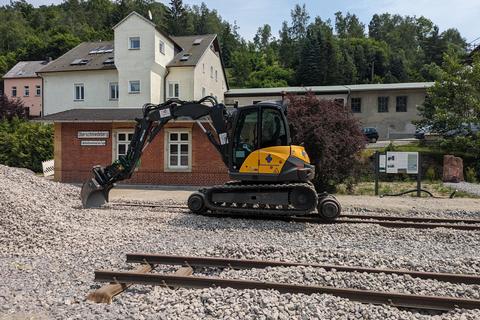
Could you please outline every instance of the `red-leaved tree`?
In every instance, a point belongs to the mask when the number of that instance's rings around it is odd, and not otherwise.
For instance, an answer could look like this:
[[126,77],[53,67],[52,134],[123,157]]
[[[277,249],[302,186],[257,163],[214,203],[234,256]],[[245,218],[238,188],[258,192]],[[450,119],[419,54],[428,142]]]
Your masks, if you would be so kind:
[[3,95],[0,98],[0,120],[5,119],[10,120],[14,117],[25,119],[29,118],[28,117],[28,109],[23,103],[20,99],[9,99],[7,96]]
[[366,142],[359,123],[353,116],[349,108],[335,101],[321,99],[312,93],[308,93],[304,96],[288,96],[288,118],[291,130],[293,144],[303,145],[310,157],[311,161],[315,166],[315,175],[314,184],[318,191],[331,191],[335,189],[336,184],[343,182],[347,177],[351,176],[358,162],[358,154],[365,146]]

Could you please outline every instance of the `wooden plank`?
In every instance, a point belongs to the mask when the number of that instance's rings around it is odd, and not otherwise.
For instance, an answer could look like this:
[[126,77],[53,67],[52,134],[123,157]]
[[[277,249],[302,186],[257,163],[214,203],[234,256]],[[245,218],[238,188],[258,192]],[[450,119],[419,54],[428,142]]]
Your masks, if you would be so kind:
[[[91,293],[87,296],[87,300],[89,300],[98,303],[111,303],[114,297],[125,290],[133,284],[131,283],[110,283],[98,289]],[[153,270],[153,266],[149,264],[144,264],[139,266],[130,272],[145,274],[150,272]],[[173,274],[176,276],[191,276],[193,273],[193,269],[190,267],[181,267]],[[178,288],[178,286],[171,286],[168,288],[174,289]]]
[[[98,289],[91,293],[87,296],[87,300],[89,300],[98,303],[111,303],[114,296],[122,292],[129,287],[132,283],[110,283]],[[149,264],[144,264],[139,266],[132,271],[136,273],[147,273],[153,270],[153,266]]]

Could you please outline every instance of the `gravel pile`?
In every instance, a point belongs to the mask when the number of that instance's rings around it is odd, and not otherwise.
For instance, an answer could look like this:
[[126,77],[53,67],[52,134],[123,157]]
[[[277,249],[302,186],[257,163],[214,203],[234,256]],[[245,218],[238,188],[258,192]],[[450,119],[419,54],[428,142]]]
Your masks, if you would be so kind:
[[[480,234],[469,231],[437,229],[433,230],[391,229],[369,224],[349,225],[326,225],[211,218],[186,214],[184,209],[128,207],[110,207],[94,210],[80,210],[79,189],[66,185],[53,183],[15,169],[1,166],[0,171],[0,292],[0,319],[24,318],[47,319],[257,319],[359,319],[480,319],[480,311],[455,310],[437,317],[387,306],[366,305],[326,295],[291,295],[270,291],[219,289],[191,290],[187,289],[171,290],[136,285],[116,298],[111,305],[94,304],[84,300],[87,294],[101,285],[93,282],[93,271],[97,269],[115,269],[126,270],[132,267],[124,263],[126,253],[137,252],[279,260],[386,268],[465,273],[480,273]],[[307,268],[272,268],[267,270],[223,271],[221,276],[260,278],[272,281],[314,281],[319,284],[338,284],[343,286],[378,288],[410,292],[426,292],[442,295],[474,297],[479,288],[474,286],[454,285],[434,281],[370,274],[347,274]]]

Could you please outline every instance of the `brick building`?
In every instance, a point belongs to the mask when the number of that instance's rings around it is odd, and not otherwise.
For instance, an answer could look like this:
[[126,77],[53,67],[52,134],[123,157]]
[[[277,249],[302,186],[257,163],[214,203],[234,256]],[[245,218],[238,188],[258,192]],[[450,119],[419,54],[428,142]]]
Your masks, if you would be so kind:
[[[124,108],[116,110],[106,109],[97,109],[93,110],[81,109],[70,110],[46,116],[46,120],[53,121],[55,125],[55,180],[65,182],[79,182],[87,180],[91,175],[91,170],[94,165],[100,165],[105,166],[110,164],[121,155],[125,154],[134,129],[134,118],[141,117],[141,110],[137,108],[133,109]],[[169,123],[147,148],[141,159],[140,166],[131,179],[126,183],[151,184],[198,185],[208,185],[222,183],[228,180],[228,172],[216,150],[208,140],[197,124],[191,121],[178,121]]]

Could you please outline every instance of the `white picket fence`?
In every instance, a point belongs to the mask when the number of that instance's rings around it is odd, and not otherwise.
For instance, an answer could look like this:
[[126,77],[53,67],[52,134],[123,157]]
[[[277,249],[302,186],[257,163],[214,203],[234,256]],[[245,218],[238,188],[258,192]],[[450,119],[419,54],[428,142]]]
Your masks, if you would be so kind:
[[51,160],[43,161],[42,164],[43,171],[44,177],[50,176],[54,175],[54,161],[53,159]]

